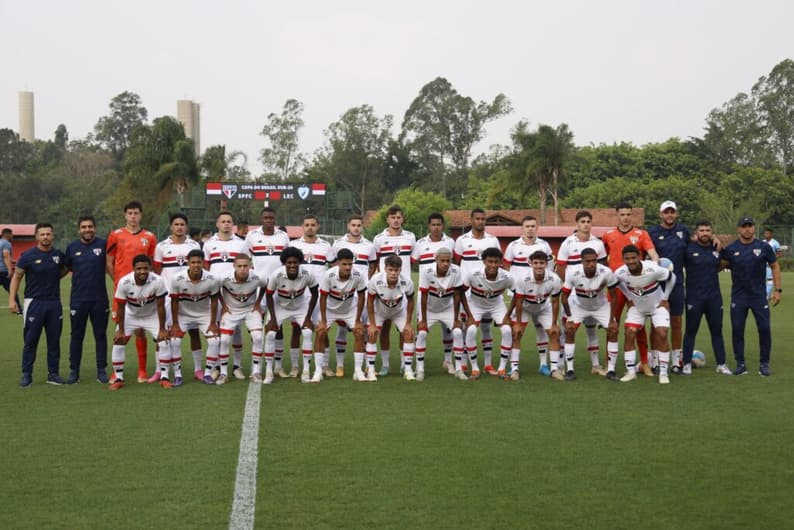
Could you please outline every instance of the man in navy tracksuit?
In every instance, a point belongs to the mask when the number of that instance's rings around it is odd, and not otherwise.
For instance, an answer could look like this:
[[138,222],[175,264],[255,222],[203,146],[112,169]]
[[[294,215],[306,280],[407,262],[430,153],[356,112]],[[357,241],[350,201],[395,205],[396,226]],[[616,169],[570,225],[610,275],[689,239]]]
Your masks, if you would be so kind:
[[23,351],[21,387],[26,388],[32,384],[32,375],[38,344],[43,329],[46,333],[48,374],[47,383],[58,385],[65,383],[59,374],[60,348],[60,338],[62,330],[62,307],[60,299],[60,280],[67,272],[65,265],[65,255],[53,247],[53,229],[50,223],[39,223],[35,227],[36,246],[22,254],[19,259],[11,282],[9,298],[9,309],[16,314],[19,309],[15,300],[23,277],[25,278],[24,305]]
[[744,330],[748,310],[753,312],[759,336],[760,358],[759,374],[765,377],[770,375],[769,366],[771,347],[771,333],[769,305],[766,296],[766,269],[767,263],[772,270],[774,289],[771,299],[774,306],[780,302],[782,292],[780,270],[774,250],[764,241],[755,238],[755,225],[752,217],[743,217],[737,222],[739,238],[723,249],[720,255],[722,268],[730,268],[732,277],[731,306],[730,312],[732,327],[732,340],[737,366],[732,375],[742,375],[747,373],[744,355]]
[[686,329],[683,341],[683,375],[691,375],[691,363],[696,336],[703,316],[705,315],[711,338],[711,342],[717,365],[716,372],[725,375],[732,375],[731,371],[726,364],[726,351],[722,332],[723,310],[723,302],[719,284],[720,254],[714,243],[712,225],[706,220],[697,222],[695,233],[696,241],[688,243],[685,253],[684,264],[687,272],[686,279]]
[[91,216],[81,216],[78,221],[79,239],[71,242],[66,251],[66,266],[72,273],[72,281],[70,299],[71,333],[70,350],[70,375],[65,383],[70,384],[78,383],[87,323],[90,317],[95,342],[97,381],[103,384],[109,383],[106,371],[107,363],[107,340],[106,333],[109,315],[108,297],[105,283],[106,243],[104,239],[96,237],[95,219]]

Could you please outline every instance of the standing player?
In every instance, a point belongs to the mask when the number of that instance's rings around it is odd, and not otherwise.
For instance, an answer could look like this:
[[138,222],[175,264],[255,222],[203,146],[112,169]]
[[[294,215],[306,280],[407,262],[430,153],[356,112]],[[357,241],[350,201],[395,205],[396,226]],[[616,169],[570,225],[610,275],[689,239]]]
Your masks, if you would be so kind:
[[[106,255],[106,268],[108,275],[114,280],[114,289],[118,287],[121,278],[133,271],[132,259],[141,253],[153,258],[157,240],[156,235],[140,226],[144,206],[138,201],[134,200],[127,203],[123,209],[125,217],[125,226],[112,231],[108,237]],[[147,382],[147,346],[144,329],[140,329],[136,334],[135,342],[138,360],[138,383]],[[112,309],[112,316],[116,321],[117,313],[117,303],[114,297]]]
[[[515,314],[513,325],[517,331],[511,357],[511,374],[518,371],[521,339],[525,325],[531,320],[536,328],[545,330],[549,343],[551,362],[551,377],[558,380],[575,380],[572,358],[569,362],[567,374],[562,376],[560,364],[560,345],[559,340],[560,332],[558,324],[559,310],[559,297],[561,290],[561,283],[559,277],[548,269],[549,256],[543,251],[535,251],[529,257],[531,269],[527,273],[515,277],[514,294],[507,314]],[[499,368],[504,372],[503,359]]]
[[[247,254],[241,253],[234,257],[233,270],[220,278],[219,284],[221,308],[220,333],[220,374],[214,384],[222,385],[228,381],[228,366],[229,350],[235,330],[240,329],[243,321],[250,333],[252,344],[252,373],[251,377],[253,382],[262,382],[261,369],[261,359],[263,355],[264,336],[263,331],[263,312],[261,306],[267,280],[251,270],[251,257]],[[235,359],[236,363],[242,362]]]
[[[629,203],[623,202],[616,207],[618,218],[618,226],[614,229],[609,230],[603,237],[603,241],[607,254],[607,264],[613,272],[624,265],[622,251],[625,246],[631,245],[639,250],[639,259],[643,260],[646,255],[654,262],[658,262],[658,255],[647,231],[634,227],[632,223],[632,207]],[[635,335],[640,353],[641,363],[638,368],[645,376],[653,377],[654,373],[648,362],[647,336],[643,319],[643,324]],[[621,290],[617,294],[616,317],[619,321],[627,301]]]
[[[402,228],[405,219],[400,205],[394,204],[388,208],[386,215],[387,228],[372,239],[378,259],[378,268],[379,272],[385,272],[385,260],[390,256],[397,256],[401,261],[401,275],[406,278],[411,278],[411,259],[416,242],[415,234]],[[378,375],[384,376],[388,375],[390,348],[390,330],[391,322],[386,320],[379,334],[381,351],[382,368]],[[402,370],[404,365],[401,352],[401,362],[400,369]],[[403,345],[399,344],[402,352]]]
[[60,299],[60,279],[67,273],[64,254],[52,245],[54,234],[52,225],[48,223],[38,223],[35,227],[36,246],[24,252],[18,260],[10,285],[8,304],[11,313],[19,313],[21,309],[17,304],[19,286],[23,277],[25,278],[23,342],[21,387],[26,388],[32,384],[32,374],[38,345],[42,330],[46,332],[48,373],[47,384],[62,385],[64,381],[59,374],[60,350],[60,338],[62,330],[62,307]]
[[671,370],[676,373],[680,371],[682,340],[682,329],[685,297],[684,292],[684,260],[687,246],[691,239],[688,229],[683,225],[677,222],[678,213],[676,203],[670,200],[662,202],[660,209],[661,224],[649,227],[648,232],[659,256],[671,260],[676,278],[676,283],[670,296],[670,327],[672,351],[671,356]]
[[[205,267],[219,281],[234,270],[234,261],[237,255],[248,253],[248,247],[245,241],[234,236],[233,231],[234,222],[232,213],[226,211],[221,211],[216,218],[217,233],[211,237],[205,242],[203,247]],[[239,325],[234,330],[232,337],[232,346],[234,353],[232,375],[238,380],[245,380],[245,375],[241,367],[242,357],[242,335]],[[212,376],[216,376],[219,372],[215,371]],[[220,314],[217,320],[220,321]]]
[[192,332],[200,331],[204,334],[207,344],[205,371],[200,370],[201,360],[194,365],[202,375],[201,380],[208,384],[213,384],[212,371],[218,363],[220,346],[219,331],[215,318],[218,312],[219,283],[208,271],[203,270],[203,251],[197,248],[189,251],[187,258],[188,269],[173,275],[168,290],[170,294],[172,322],[170,330],[171,362],[174,372],[174,386],[181,386],[183,382],[181,371],[181,344],[185,331]]
[[[337,255],[337,264],[324,274],[319,284],[319,321],[316,328],[315,347],[315,372],[311,382],[320,382],[323,377],[322,366],[323,356],[329,345],[328,333],[331,324],[337,322],[338,333],[344,333],[347,328],[354,331],[354,381],[364,381],[364,374],[361,369],[365,357],[364,336],[364,329],[362,321],[367,284],[367,277],[358,270],[353,269],[354,253],[346,248],[341,248]],[[344,351],[337,350],[336,359],[336,377],[344,377]]]
[[[188,217],[182,213],[175,213],[170,216],[169,224],[170,236],[156,245],[154,256],[154,272],[162,277],[169,292],[174,279],[179,274],[186,272],[188,268],[188,254],[194,250],[200,250],[200,244],[188,237]],[[198,381],[203,380],[202,370],[203,358],[200,339],[196,328],[190,328],[191,352],[194,363],[194,378]],[[166,303],[166,327],[169,331],[172,323],[172,304]],[[172,363],[175,354],[179,359],[181,369],[181,351],[174,351],[172,341]],[[153,383],[157,380],[150,377],[149,382]],[[181,380],[181,370],[179,379]]]
[[771,349],[771,333],[769,304],[766,297],[765,280],[765,267],[771,266],[774,289],[771,296],[772,305],[776,305],[780,302],[782,290],[779,264],[774,251],[769,244],[755,238],[755,223],[751,217],[743,217],[738,222],[738,239],[723,249],[720,255],[722,268],[730,268],[732,281],[730,314],[732,327],[732,342],[737,365],[733,375],[743,375],[747,373],[744,354],[744,331],[748,311],[752,312],[758,328],[760,356],[759,374],[765,378],[771,375],[769,368]]
[[[548,257],[549,263],[553,264],[552,250],[548,242],[537,236],[538,230],[538,221],[533,215],[523,217],[521,227],[522,233],[521,237],[509,243],[506,249],[503,266],[517,279],[524,277],[531,271],[530,257],[534,252],[543,251]],[[547,355],[549,344],[549,339],[544,328],[536,326],[536,342],[539,358],[539,373],[546,376],[551,374],[547,362]],[[520,344],[513,345],[520,350]],[[491,372],[486,365],[486,371]]]
[[[302,251],[296,247],[289,247],[282,252],[280,260],[284,265],[269,276],[267,283],[266,298],[269,320],[266,326],[265,353],[267,367],[264,383],[269,385],[273,380],[272,364],[275,350],[276,331],[285,323],[291,323],[300,327],[302,338],[303,369],[300,380],[305,383],[310,382],[310,374],[312,351],[312,331],[314,327],[311,316],[314,311],[318,295],[318,287],[313,275],[300,264],[305,260]],[[304,293],[308,287],[311,296],[308,300]]]
[[732,373],[726,364],[726,352],[722,330],[723,316],[723,303],[719,280],[720,261],[719,252],[715,244],[711,224],[704,220],[698,222],[695,229],[696,240],[688,243],[683,264],[686,269],[686,326],[683,341],[683,360],[684,364],[682,374],[691,375],[691,362],[696,336],[704,313],[711,337],[711,342],[717,365],[716,372],[727,376]]
[[467,316],[469,311],[464,291],[462,274],[458,266],[452,264],[452,250],[442,245],[435,252],[435,266],[425,268],[420,271],[419,278],[420,301],[419,306],[419,320],[417,324],[416,356],[417,366],[416,378],[419,382],[424,380],[424,363],[426,351],[427,337],[430,328],[436,323],[440,324],[445,335],[451,336],[453,349],[457,358],[461,358],[464,350],[463,333],[463,324],[460,319],[461,304]]
[[[12,260],[13,252],[11,242],[13,239],[13,234],[11,229],[6,227],[2,229],[0,237],[0,285],[6,290],[10,292],[10,277],[13,266]],[[21,307],[19,300],[15,300],[18,307]]]
[[[506,290],[515,290],[515,279],[511,274],[500,267],[503,257],[501,250],[491,246],[482,251],[482,267],[464,276],[464,285],[469,291],[468,305],[469,315],[466,324],[465,347],[472,364],[471,378],[478,379],[480,374],[477,358],[477,329],[485,319],[498,323],[501,327],[500,362],[497,374],[502,377],[506,374],[505,369],[508,358],[518,358],[518,349],[513,349],[513,332],[503,296]],[[455,355],[456,378],[463,380],[468,379],[463,372],[462,359]],[[516,362],[511,378],[518,381],[518,366]]]
[[[354,269],[360,272],[366,279],[370,278],[377,268],[377,257],[374,244],[363,235],[363,217],[358,214],[353,214],[348,217],[347,226],[348,232],[340,238],[334,241],[332,247],[337,256],[340,249],[347,248],[354,254]],[[339,326],[336,338],[336,347],[337,355],[345,353],[347,346],[346,327]],[[362,315],[362,322],[366,323],[367,319],[366,310]],[[359,363],[358,368],[363,368]]]
[[[440,213],[436,212],[430,214],[428,218],[428,234],[416,242],[411,262],[417,264],[420,278],[423,271],[435,269],[437,253],[441,248],[446,248],[454,253],[455,241],[444,233],[444,216]],[[442,326],[442,339],[444,350],[444,360],[442,366],[450,375],[454,375],[454,365],[452,358],[453,339],[447,326]]]
[[91,322],[95,344],[97,381],[107,385],[107,332],[109,311],[108,298],[105,282],[106,256],[106,240],[96,237],[96,227],[94,218],[88,214],[78,219],[79,238],[68,245],[66,252],[66,266],[72,273],[72,280],[70,296],[71,335],[70,346],[70,374],[66,384],[78,383],[83,350],[83,343],[89,318]]
[[[457,238],[455,243],[454,254],[455,261],[461,268],[464,278],[481,268],[483,263],[482,256],[485,249],[492,248],[501,249],[498,239],[485,231],[486,221],[486,215],[484,210],[480,208],[474,208],[470,214],[471,229]],[[495,376],[495,371],[492,366],[492,358],[493,344],[491,324],[491,316],[486,316],[481,324],[481,339],[486,372]],[[467,352],[468,350],[468,338],[467,340]]]
[[[644,328],[646,319],[650,318],[653,326],[652,330],[651,347],[659,352],[659,384],[669,384],[668,367],[670,356],[668,339],[669,321],[669,307],[668,298],[675,285],[675,276],[673,272],[652,262],[640,259],[641,252],[639,248],[633,245],[626,245],[622,251],[624,263],[615,273],[619,288],[631,303],[624,323],[625,329],[624,351],[627,373],[620,381],[626,382],[636,379],[636,357],[635,344],[639,329]],[[616,304],[613,304],[614,316],[617,321],[618,316]]]
[[157,357],[159,361],[160,384],[164,389],[173,387],[167,375],[171,355],[165,323],[165,306],[164,302],[167,292],[165,285],[161,277],[151,272],[152,262],[147,254],[139,254],[132,259],[133,271],[122,277],[118,283],[114,296],[118,308],[117,317],[117,327],[114,337],[114,345],[112,351],[112,360],[115,377],[109,386],[109,390],[118,390],[124,386],[125,347],[133,332],[140,330],[148,331],[157,344]]
[[[403,263],[398,255],[389,255],[383,261],[383,270],[370,277],[367,290],[367,307],[369,322],[366,348],[367,364],[366,381],[378,381],[375,372],[375,363],[378,335],[385,331],[384,323],[391,322],[400,331],[403,344],[403,378],[412,381],[416,379],[413,370],[413,357],[415,349],[413,327],[410,320],[414,312],[414,286],[411,279],[402,275]],[[382,373],[389,373],[389,356],[382,356]]]
[[[573,370],[573,360],[575,356],[575,335],[579,326],[584,323],[588,330],[598,325],[606,330],[608,361],[609,370],[604,371],[599,364],[598,350],[593,351],[589,335],[588,342],[592,366],[591,373],[602,375],[613,381],[617,380],[615,369],[619,349],[618,340],[618,323],[608,300],[616,301],[617,280],[612,271],[606,266],[598,263],[598,252],[589,246],[582,249],[579,255],[580,263],[567,268],[565,281],[563,285],[561,301],[565,311],[569,315],[566,324],[565,358],[568,363],[568,370]],[[610,298],[607,300],[607,290]]]
[[[302,267],[309,271],[313,275],[316,286],[320,283],[330,264],[336,260],[335,252],[329,243],[318,236],[319,224],[317,217],[312,214],[306,214],[303,219],[303,237],[291,242],[290,246],[301,249],[305,261]],[[324,377],[335,377],[336,373],[329,367],[329,355],[326,347],[323,357],[321,366]],[[315,305],[312,315],[312,321],[315,325],[319,320],[319,308]],[[291,344],[293,351],[298,347],[297,334],[293,332]],[[341,375],[344,376],[344,368],[342,367]]]
[[[782,254],[782,249],[780,244],[773,236],[773,230],[770,228],[765,228],[763,232],[763,240],[770,245],[774,251],[777,258],[779,259]],[[766,266],[766,287],[767,299],[770,299],[772,295],[774,283],[771,268],[772,267]]]

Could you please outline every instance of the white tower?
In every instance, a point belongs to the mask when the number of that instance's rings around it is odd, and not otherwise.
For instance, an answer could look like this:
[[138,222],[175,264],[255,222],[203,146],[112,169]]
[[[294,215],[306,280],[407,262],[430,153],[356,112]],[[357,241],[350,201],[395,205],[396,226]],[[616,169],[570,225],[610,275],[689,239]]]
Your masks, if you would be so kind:
[[194,141],[195,155],[200,157],[200,104],[194,102],[190,100],[177,100],[177,119],[183,126],[186,136]]
[[34,96],[33,92],[25,91],[18,92],[19,102],[19,133],[20,139],[31,143],[34,141],[35,133],[34,106]]

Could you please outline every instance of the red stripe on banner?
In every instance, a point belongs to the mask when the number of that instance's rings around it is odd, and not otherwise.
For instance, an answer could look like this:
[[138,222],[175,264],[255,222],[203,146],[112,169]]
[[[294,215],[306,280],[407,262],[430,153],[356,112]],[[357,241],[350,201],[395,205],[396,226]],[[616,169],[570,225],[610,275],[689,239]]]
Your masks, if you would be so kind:
[[221,190],[222,188],[222,184],[220,183],[207,183],[206,185],[206,189],[209,190]]

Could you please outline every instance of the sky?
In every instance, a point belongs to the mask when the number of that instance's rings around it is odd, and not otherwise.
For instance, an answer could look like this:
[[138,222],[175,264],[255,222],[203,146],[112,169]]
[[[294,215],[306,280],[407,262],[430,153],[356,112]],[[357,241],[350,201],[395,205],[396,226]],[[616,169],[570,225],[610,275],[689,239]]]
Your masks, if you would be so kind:
[[18,129],[18,91],[34,91],[36,138],[51,139],[58,124],[65,124],[72,139],[84,137],[107,111],[111,98],[125,90],[139,94],[151,118],[176,114],[176,100],[189,98],[201,104],[201,149],[220,143],[248,154],[248,168],[256,175],[262,172],[257,157],[266,140],[259,134],[270,113],[280,113],[287,98],[299,99],[305,107],[300,149],[309,154],[324,145],[324,130],[350,108],[369,103],[379,116],[393,114],[396,135],[404,113],[423,85],[441,75],[462,95],[489,102],[500,92],[511,100],[513,113],[487,125],[487,136],[475,149],[481,153],[494,144],[510,144],[509,131],[522,118],[532,125],[568,123],[578,145],[628,141],[638,145],[702,135],[707,114],[740,92],[748,92],[756,80],[784,58],[794,58],[794,38],[790,32],[794,3],[790,1],[532,1],[444,2],[404,0],[398,3],[364,1],[304,2],[144,0],[133,2],[74,0],[68,2],[0,0],[0,128]]

